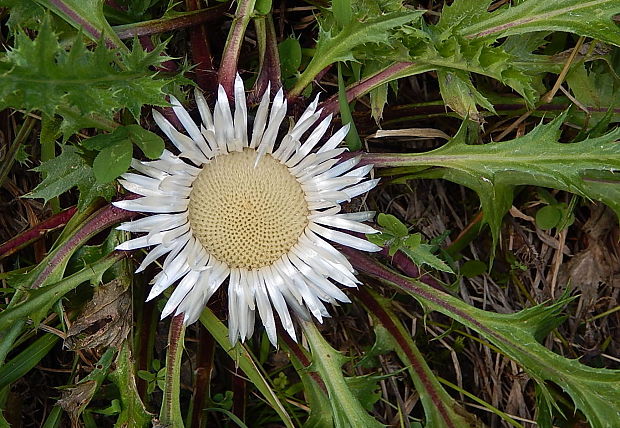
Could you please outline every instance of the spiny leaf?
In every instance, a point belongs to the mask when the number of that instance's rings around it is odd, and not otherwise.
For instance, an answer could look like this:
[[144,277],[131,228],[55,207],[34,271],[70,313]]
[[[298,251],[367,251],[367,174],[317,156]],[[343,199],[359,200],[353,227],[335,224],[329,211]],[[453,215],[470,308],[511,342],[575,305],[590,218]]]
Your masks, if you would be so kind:
[[53,32],[49,19],[45,19],[35,39],[31,40],[25,32],[19,31],[15,37],[15,47],[0,59],[0,109],[10,107],[29,111],[37,110],[50,118],[57,114],[64,118],[61,128],[66,138],[81,128],[97,126],[89,117],[97,116],[104,120],[111,121],[118,110],[127,107],[138,121],[141,109],[144,104],[167,105],[162,89],[165,85],[174,82],[174,78],[163,78],[154,74],[149,67],[158,65],[165,57],[150,55],[135,43],[133,52],[125,53],[111,50],[100,44],[92,51],[86,48],[80,35],[75,37],[69,50],[59,43],[57,35]]
[[62,149],[62,153],[58,156],[33,169],[36,171],[45,173],[46,177],[33,191],[24,196],[30,198],[43,198],[46,202],[55,197],[60,195],[74,187],[77,186],[80,192],[78,205],[78,209],[85,207],[98,197],[102,197],[108,201],[115,195],[115,189],[114,185],[109,183],[103,184],[99,184],[96,182],[93,170],[83,158],[79,154],[75,147],[66,145]]
[[458,26],[458,34],[468,38],[487,38],[493,40],[505,36],[540,31],[559,31],[568,32],[590,37],[620,46],[620,32],[612,17],[620,13],[620,3],[616,0],[548,0],[544,1],[536,0],[526,0],[514,6],[503,7],[491,13],[487,13],[480,9],[488,7],[489,0],[480,1],[458,0],[453,3],[452,10],[447,9],[452,26],[457,15],[462,20]]
[[[469,72],[490,77],[512,88],[524,98],[529,105],[533,105],[537,99],[539,90],[537,89],[541,74],[540,70],[529,70],[529,61],[518,61],[518,57],[506,51],[503,46],[489,46],[487,42],[475,40],[471,41],[455,35],[443,39],[443,35],[435,35],[433,38],[434,42],[426,45],[425,51],[414,57],[414,60],[431,65],[443,73],[450,72],[456,79],[452,86],[459,84],[462,88],[455,88],[461,93],[465,93],[465,97],[471,99],[468,104],[478,104],[493,112],[491,105],[475,88],[468,77]],[[547,62],[545,71],[552,71],[555,69]],[[440,76],[440,85],[447,86],[449,82],[442,81]],[[446,100],[454,104],[459,104],[452,100],[453,95]],[[431,28],[431,32],[439,32]],[[442,95],[446,92],[442,89]]]
[[[600,61],[593,65],[590,70],[586,70],[584,64],[575,65],[567,75],[567,82],[576,100],[581,104],[589,107],[595,110],[586,114],[590,126],[604,118],[607,110],[612,110],[620,105],[620,80],[616,74],[610,72],[608,65]],[[571,112],[571,117],[583,121],[584,113],[582,110],[576,109]],[[620,114],[610,114],[609,122],[620,122]]]
[[550,305],[543,304],[512,314],[501,314],[485,311],[471,306],[457,298],[435,289],[419,281],[396,274],[364,254],[350,250],[347,254],[357,269],[378,278],[383,282],[410,294],[428,308],[439,312],[478,332],[516,362],[537,382],[542,394],[551,397],[545,382],[552,382],[558,385],[571,396],[577,408],[583,412],[593,428],[614,428],[620,414],[620,371],[588,367],[575,360],[568,359],[553,352],[539,343],[562,319],[560,311],[571,299],[565,296]]
[[7,24],[12,31],[14,31],[19,28],[36,28],[38,24],[45,14],[45,9],[36,2],[36,0],[0,0],[0,7],[6,8],[10,10],[10,13],[7,22]]
[[314,54],[310,62],[291,91],[293,95],[300,93],[320,71],[331,64],[341,61],[350,61],[355,60],[352,51],[357,47],[369,44],[385,44],[389,45],[394,29],[401,27],[414,21],[422,15],[423,11],[398,11],[377,15],[366,16],[366,13],[360,12],[354,15],[350,22],[339,30],[332,28],[334,24],[323,22],[319,30],[319,35]]
[[108,45],[121,49],[127,49],[118,37],[105,18],[103,11],[104,0],[34,0],[39,4],[53,11],[74,27],[82,31],[95,42],[105,40]]
[[417,265],[422,266],[427,265],[434,269],[450,273],[453,273],[452,269],[442,260],[431,252],[432,245],[420,244],[415,246],[404,245],[398,248]]
[[477,122],[482,122],[483,120],[476,107],[478,105],[494,113],[495,111],[493,106],[475,87],[471,81],[467,73],[460,71],[447,71],[440,68],[437,73],[441,94],[447,106],[449,107],[462,117],[466,117]]
[[354,426],[376,428],[383,426],[366,412],[359,401],[352,393],[342,372],[341,367],[347,359],[332,347],[321,335],[312,321],[303,321],[302,325],[312,353],[313,362],[312,369],[318,371],[327,388],[334,419],[334,426],[338,428]]
[[[574,143],[558,143],[561,125],[567,116],[565,112],[547,124],[541,124],[525,136],[509,141],[475,145],[465,144],[466,134],[462,130],[447,144],[428,153],[418,154],[397,155],[387,164],[376,160],[375,165],[415,167],[414,174],[395,180],[399,182],[414,178],[444,178],[469,187],[478,193],[484,213],[484,219],[490,225],[495,244],[498,240],[502,217],[512,202],[512,189],[518,185],[535,185],[568,191],[587,198],[601,201],[608,205],[620,216],[620,200],[614,197],[617,193],[616,188],[620,183],[603,185],[606,180],[588,179],[595,173],[611,175],[620,168],[620,128],[600,137],[587,139]],[[443,167],[445,170],[431,170],[418,172],[421,166]],[[392,173],[406,173],[408,168],[396,168]]]

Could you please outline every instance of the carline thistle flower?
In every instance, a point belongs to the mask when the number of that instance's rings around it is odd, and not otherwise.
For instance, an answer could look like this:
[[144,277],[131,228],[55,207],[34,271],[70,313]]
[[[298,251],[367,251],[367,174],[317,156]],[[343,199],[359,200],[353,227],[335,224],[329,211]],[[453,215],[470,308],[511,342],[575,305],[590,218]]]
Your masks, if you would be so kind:
[[329,241],[366,251],[378,251],[380,247],[340,230],[364,233],[378,232],[364,223],[374,217],[374,212],[340,213],[340,204],[375,187],[378,180],[365,180],[373,165],[355,168],[361,159],[357,157],[339,162],[339,156],[347,149],[338,147],[350,128],[345,125],[314,151],[331,123],[331,115],[322,120],[310,131],[320,117],[317,97],[284,136],[278,140],[279,129],[287,111],[287,104],[281,89],[276,95],[269,110],[269,89],[262,97],[249,138],[245,92],[242,80],[238,75],[234,85],[234,114],[223,87],[219,86],[218,97],[212,114],[203,95],[196,89],[195,96],[202,122],[199,127],[176,99],[171,97],[174,112],[188,135],[178,132],[158,111],[153,111],[154,120],[178,150],[178,156],[165,149],[159,160],[144,162],[133,159],[131,164],[136,173],[124,173],[120,182],[124,188],[143,197],[113,203],[124,210],[153,214],[134,221],[123,223],[117,229],[147,234],[123,243],[116,249],[129,250],[153,246],[136,271],[141,272],[150,264],[166,254],[161,271],[154,277],[147,301],[153,299],[175,282],[179,281],[160,316],[183,313],[186,325],[195,322],[211,297],[228,277],[229,338],[232,344],[252,336],[256,309],[271,342],[277,344],[274,308],[289,336],[296,338],[289,307],[302,318],[308,318],[308,311],[321,322],[323,317],[329,316],[324,303],[349,302],[348,298],[335,283],[354,288],[359,284],[351,264]]

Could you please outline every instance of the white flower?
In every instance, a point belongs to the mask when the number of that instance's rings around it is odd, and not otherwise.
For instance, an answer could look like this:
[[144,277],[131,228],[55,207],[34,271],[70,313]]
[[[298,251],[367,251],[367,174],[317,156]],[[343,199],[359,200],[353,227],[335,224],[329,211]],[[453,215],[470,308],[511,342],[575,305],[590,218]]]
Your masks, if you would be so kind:
[[162,271],[154,277],[147,301],[156,297],[172,284],[180,280],[164,308],[162,317],[183,313],[186,324],[195,322],[210,298],[228,277],[229,333],[231,343],[249,338],[253,332],[255,313],[257,309],[272,344],[277,342],[274,308],[287,332],[295,339],[295,332],[288,306],[304,318],[309,310],[319,321],[329,315],[323,303],[349,302],[348,298],[331,280],[347,287],[355,287],[359,282],[350,263],[329,241],[366,251],[378,251],[379,247],[365,240],[334,229],[375,234],[375,229],[362,223],[374,217],[374,212],[340,213],[340,204],[375,187],[378,180],[363,181],[373,166],[354,168],[359,161],[358,157],[338,163],[338,157],[347,149],[338,147],[348,130],[348,126],[341,128],[328,141],[313,152],[330,124],[331,115],[317,124],[304,141],[302,137],[319,119],[318,96],[281,140],[277,137],[287,109],[282,89],[276,94],[269,112],[269,91],[266,91],[258,108],[250,139],[247,132],[247,111],[243,83],[238,75],[234,87],[235,110],[232,114],[226,92],[220,87],[213,115],[202,94],[196,90],[195,96],[203,123],[198,127],[177,100],[171,96],[172,108],[188,135],[181,134],[157,111],[153,112],[155,121],[179,151],[178,157],[165,149],[159,160],[148,162],[133,160],[132,167],[139,173],[125,173],[119,182],[129,191],[144,197],[114,202],[117,207],[127,210],[154,214],[120,225],[119,230],[148,233],[117,246],[117,250],[128,250],[153,246],[136,272],[165,255]]

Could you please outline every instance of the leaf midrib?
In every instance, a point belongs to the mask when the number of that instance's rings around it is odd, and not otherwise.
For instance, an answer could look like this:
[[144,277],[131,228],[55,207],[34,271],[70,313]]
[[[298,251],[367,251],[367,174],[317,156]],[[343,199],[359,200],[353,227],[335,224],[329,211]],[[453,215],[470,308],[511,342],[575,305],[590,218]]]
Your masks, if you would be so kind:
[[[601,4],[609,3],[611,0],[594,0],[589,2],[575,5],[552,11],[531,17],[531,16],[511,21],[509,18],[514,15],[520,13],[519,6],[514,7],[510,12],[497,15],[494,17],[490,17],[486,20],[462,29],[459,33],[463,36],[469,39],[484,37],[532,22],[548,20],[557,16],[578,10],[587,8]],[[478,28],[483,28],[492,22],[499,20],[508,22],[497,25],[493,27],[482,30],[478,30]],[[528,9],[524,6],[520,8],[526,10]],[[530,6],[526,2],[525,5]]]

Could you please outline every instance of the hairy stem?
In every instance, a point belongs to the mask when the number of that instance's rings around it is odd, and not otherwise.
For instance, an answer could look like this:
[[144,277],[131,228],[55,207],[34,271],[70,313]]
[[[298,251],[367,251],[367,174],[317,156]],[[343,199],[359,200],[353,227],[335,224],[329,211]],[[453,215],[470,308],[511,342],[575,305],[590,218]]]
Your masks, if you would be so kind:
[[180,405],[180,375],[185,327],[183,322],[184,314],[182,313],[172,318],[169,329],[168,344],[168,349],[166,359],[166,369],[164,395],[160,412],[160,423],[165,426],[182,428],[184,425]]
[[219,19],[226,4],[221,4],[210,8],[198,9],[191,9],[191,11],[179,14],[172,18],[163,18],[123,25],[119,25],[112,27],[120,39],[130,39],[137,36],[142,36],[162,33],[164,32],[173,31],[202,24]]
[[238,60],[244,35],[252,14],[256,0],[239,0],[234,19],[227,39],[219,72],[219,82],[223,87],[230,98],[232,99],[234,82],[237,71]]
[[76,207],[74,206],[49,218],[5,242],[4,244],[0,245],[0,260],[11,255],[12,254],[44,236],[48,232],[63,226],[72,218],[76,211]]

